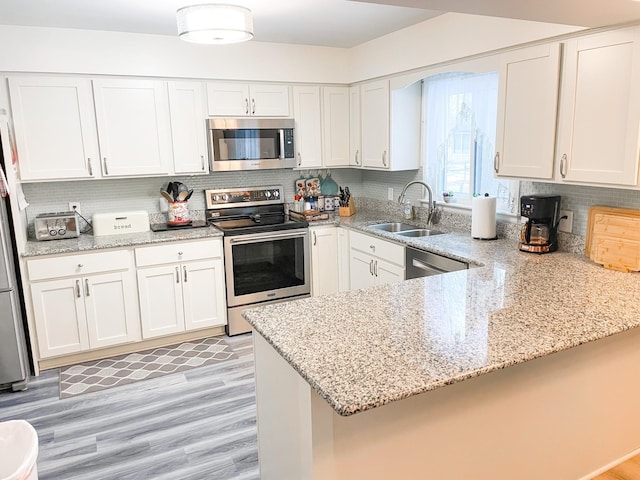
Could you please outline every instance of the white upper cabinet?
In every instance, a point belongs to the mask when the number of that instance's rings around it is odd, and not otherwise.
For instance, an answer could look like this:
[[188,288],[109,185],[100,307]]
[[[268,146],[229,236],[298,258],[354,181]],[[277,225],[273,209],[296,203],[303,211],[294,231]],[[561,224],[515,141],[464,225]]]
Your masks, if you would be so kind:
[[94,95],[103,175],[107,177],[164,174],[168,174],[172,158],[170,121],[165,82],[148,80],[131,80],[110,79],[106,80],[94,80]]
[[360,86],[353,86],[349,88],[349,147],[350,151],[349,158],[349,165],[358,167],[362,165],[361,125],[360,106]]
[[174,164],[174,174],[187,174],[208,173],[206,136],[204,92],[203,84],[196,82],[173,82],[168,82],[169,106],[170,114]]
[[362,158],[362,167],[367,168],[389,170],[411,170],[420,168],[421,116],[421,83],[417,82],[403,88],[390,89],[388,80],[381,80],[360,85],[360,103]]
[[286,117],[290,116],[289,95],[289,87],[284,85],[256,84],[233,83],[227,82],[207,82],[207,92],[208,116],[259,116],[274,117],[281,116]]
[[350,140],[349,136],[350,126],[350,92],[349,87],[344,86],[322,87],[323,107],[323,134],[324,140],[323,144],[324,162],[324,167],[346,167],[350,166]]
[[630,28],[566,40],[563,70],[556,155],[559,179],[568,182],[621,185],[636,185],[638,177],[638,140],[640,121],[640,71],[639,28]]
[[361,111],[361,136],[363,156],[362,163],[364,167],[389,168],[389,85],[387,80],[363,84],[360,89]]
[[100,176],[99,153],[90,80],[81,78],[51,77],[10,77],[9,82],[10,99],[18,153],[20,176],[23,181],[91,178]]
[[322,129],[321,112],[320,87],[314,86],[295,86],[293,89],[293,100],[295,124],[295,138],[296,166],[299,168],[317,168],[322,166]]
[[536,179],[552,179],[554,154],[560,66],[560,44],[554,43],[519,49],[501,55],[496,138],[496,153],[494,168],[498,176],[531,178]]

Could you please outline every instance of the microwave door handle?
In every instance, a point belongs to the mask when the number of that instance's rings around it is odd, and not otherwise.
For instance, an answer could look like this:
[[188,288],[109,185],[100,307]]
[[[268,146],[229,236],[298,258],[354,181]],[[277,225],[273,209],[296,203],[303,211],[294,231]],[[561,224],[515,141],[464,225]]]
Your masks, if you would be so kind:
[[279,129],[278,131],[280,147],[279,154],[279,159],[284,159],[285,157],[285,146],[284,133],[284,129]]

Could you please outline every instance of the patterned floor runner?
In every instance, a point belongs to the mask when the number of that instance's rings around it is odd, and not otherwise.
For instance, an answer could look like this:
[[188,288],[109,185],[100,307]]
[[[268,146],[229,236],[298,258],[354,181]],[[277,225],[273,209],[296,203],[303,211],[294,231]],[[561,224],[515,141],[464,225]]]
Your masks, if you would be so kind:
[[225,342],[223,337],[213,337],[205,339],[123,355],[62,368],[60,370],[60,399],[105,389],[134,382],[140,380],[152,378],[215,363],[237,357],[229,345]]

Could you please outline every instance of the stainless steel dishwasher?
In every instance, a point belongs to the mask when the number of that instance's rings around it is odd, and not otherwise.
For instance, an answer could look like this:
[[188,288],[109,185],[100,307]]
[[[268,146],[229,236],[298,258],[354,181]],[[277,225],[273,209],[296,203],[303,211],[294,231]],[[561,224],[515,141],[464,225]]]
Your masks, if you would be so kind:
[[456,260],[440,255],[420,250],[410,247],[405,247],[406,268],[405,279],[410,279],[441,274],[454,271],[464,270],[470,268],[468,263]]

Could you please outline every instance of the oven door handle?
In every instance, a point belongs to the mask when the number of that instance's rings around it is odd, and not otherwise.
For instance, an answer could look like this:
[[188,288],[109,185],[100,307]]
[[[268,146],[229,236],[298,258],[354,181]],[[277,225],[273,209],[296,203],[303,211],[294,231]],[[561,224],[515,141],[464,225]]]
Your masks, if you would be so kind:
[[243,235],[235,237],[231,237],[228,241],[232,244],[242,244],[259,242],[263,241],[280,240],[292,238],[306,237],[308,234],[308,230],[305,228],[303,232],[290,233],[274,233],[267,235]]

